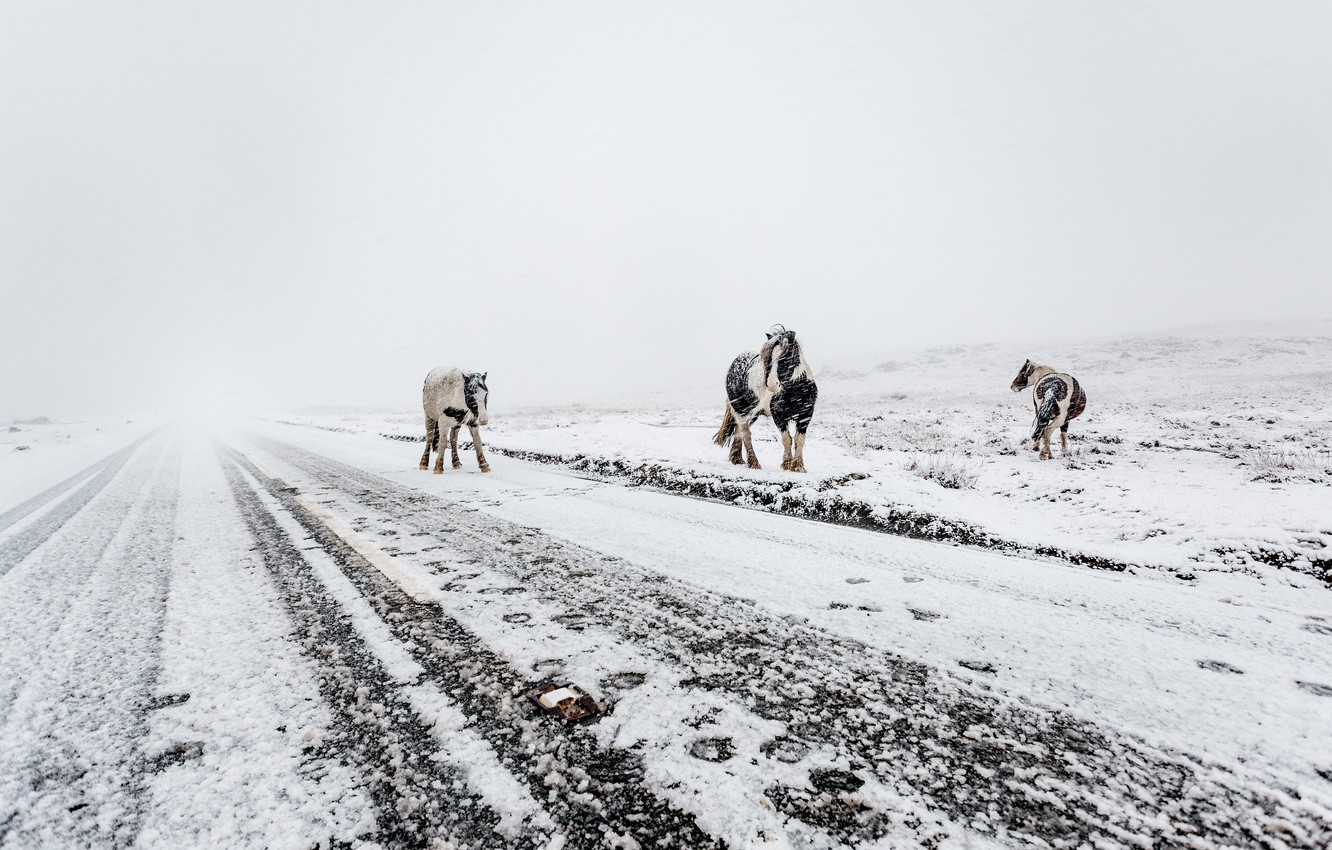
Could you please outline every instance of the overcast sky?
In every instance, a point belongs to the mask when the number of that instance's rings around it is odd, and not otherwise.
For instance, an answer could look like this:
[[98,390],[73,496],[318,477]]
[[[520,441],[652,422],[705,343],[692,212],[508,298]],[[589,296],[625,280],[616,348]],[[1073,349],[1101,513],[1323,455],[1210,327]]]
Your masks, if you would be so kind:
[[1100,336],[1203,322],[1332,314],[1332,5],[1326,2],[1027,3],[759,2],[568,3],[0,2],[0,417],[134,411],[201,397],[224,405],[418,404],[421,379],[436,364],[490,371],[493,406],[602,399],[715,380],[776,321],[798,330],[814,366],[855,353],[922,345]]

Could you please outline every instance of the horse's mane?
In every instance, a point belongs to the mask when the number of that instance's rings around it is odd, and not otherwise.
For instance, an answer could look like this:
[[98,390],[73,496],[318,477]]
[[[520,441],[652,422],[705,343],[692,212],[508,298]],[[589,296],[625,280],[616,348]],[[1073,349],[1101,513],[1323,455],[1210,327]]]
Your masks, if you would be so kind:
[[[770,372],[772,356],[773,351],[779,338],[789,332],[780,324],[775,324],[768,330],[768,338],[763,346],[760,350],[760,357],[763,369],[763,374],[765,382]],[[795,332],[791,332],[793,336]]]

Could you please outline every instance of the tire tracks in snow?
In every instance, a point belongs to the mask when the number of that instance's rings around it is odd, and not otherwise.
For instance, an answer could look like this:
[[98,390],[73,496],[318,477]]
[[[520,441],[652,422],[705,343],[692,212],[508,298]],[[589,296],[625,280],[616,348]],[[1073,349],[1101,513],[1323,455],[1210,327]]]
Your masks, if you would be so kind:
[[0,535],[53,502],[58,502],[48,513],[39,516],[29,525],[7,539],[0,540],[0,578],[6,574],[32,552],[39,547],[101,492],[125,465],[141,444],[152,435],[147,435],[69,478],[0,515]]
[[1266,787],[1225,767],[1164,750],[1066,715],[996,695],[927,666],[767,613],[743,600],[692,587],[486,514],[280,442],[258,438],[257,443],[359,506],[389,517],[413,533],[433,535],[472,567],[490,571],[581,614],[584,622],[686,671],[685,683],[726,695],[760,716],[785,724],[789,732],[773,748],[831,747],[844,754],[852,770],[810,776],[810,788],[771,786],[765,794],[782,812],[853,843],[886,835],[893,813],[870,810],[852,794],[867,777],[983,833],[1042,846],[1148,843],[1160,847],[1320,847],[1332,840],[1332,823],[1325,808],[1301,801],[1296,790]]
[[[129,846],[134,843],[147,802],[146,775],[157,766],[141,750],[148,733],[147,713],[160,706],[153,696],[160,670],[161,636],[170,581],[179,477],[179,446],[159,441],[155,451],[141,455],[96,505],[80,511],[124,465],[138,444],[114,456],[94,479],[56,512],[63,517],[45,538],[55,538],[20,569],[7,575],[6,627],[0,661],[7,683],[0,713],[0,848],[69,845]],[[68,521],[67,534],[53,536]]]
[[319,579],[291,536],[284,530],[251,481],[263,481],[262,473],[230,450],[225,451],[225,472],[236,504],[256,543],[256,550],[274,578],[279,594],[292,618],[297,639],[317,669],[319,690],[335,717],[332,737],[310,751],[320,758],[334,758],[360,767],[367,792],[376,806],[377,830],[369,838],[393,847],[433,847],[447,841],[458,847],[507,847],[507,841],[495,831],[501,817],[466,787],[466,776],[449,763],[434,741],[429,724],[418,716],[408,696],[358,630],[351,616]]
[[[471,729],[487,743],[507,771],[528,788],[555,826],[555,835],[533,828],[523,840],[529,846],[541,846],[551,839],[556,846],[578,847],[638,846],[632,836],[650,829],[670,847],[706,848],[722,846],[699,828],[692,818],[643,786],[644,769],[640,758],[628,751],[602,749],[591,734],[577,727],[564,728],[534,714],[520,695],[527,678],[436,606],[413,599],[331,531],[298,500],[284,482],[271,478],[243,457],[232,452],[232,461],[260,483],[335,561],[413,658],[469,719]],[[575,786],[565,791],[559,787],[566,782]],[[344,616],[330,609],[328,617]]]

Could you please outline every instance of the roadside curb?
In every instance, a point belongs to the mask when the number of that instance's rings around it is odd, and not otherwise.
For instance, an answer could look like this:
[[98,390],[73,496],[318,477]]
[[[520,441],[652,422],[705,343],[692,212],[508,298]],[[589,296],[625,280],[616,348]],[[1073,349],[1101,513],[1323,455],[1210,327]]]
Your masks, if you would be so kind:
[[[571,456],[508,448],[489,442],[486,449],[506,457],[568,469],[597,478],[720,503],[733,504],[774,513],[892,535],[1113,572],[1156,571],[1189,583],[1198,580],[1192,565],[1171,566],[1159,563],[1131,562],[1050,545],[1031,545],[996,535],[972,524],[895,504],[873,504],[836,492],[841,486],[868,477],[857,473],[832,478],[767,482],[671,466],[667,464],[576,454]],[[1238,559],[1229,570],[1261,577],[1261,565],[1308,575],[1332,590],[1332,560],[1309,557],[1307,564],[1287,552],[1263,550],[1222,553]],[[385,439],[404,442],[421,442],[421,436],[379,433]],[[1196,571],[1206,571],[1206,565],[1199,562]]]

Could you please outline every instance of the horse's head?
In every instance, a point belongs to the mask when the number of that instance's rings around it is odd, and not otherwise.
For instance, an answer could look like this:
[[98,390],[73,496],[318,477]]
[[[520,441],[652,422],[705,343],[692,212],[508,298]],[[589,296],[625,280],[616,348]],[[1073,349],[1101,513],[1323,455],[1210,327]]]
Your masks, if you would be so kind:
[[1024,362],[1017,375],[1011,384],[1012,391],[1018,392],[1028,387],[1035,371],[1038,365],[1027,359]]
[[486,384],[487,373],[465,373],[464,378],[464,394],[466,406],[476,419],[477,425],[483,426],[488,424],[488,388]]
[[[788,378],[795,368],[792,364],[798,364],[800,360],[800,348],[794,331],[788,330],[779,324],[773,326],[767,334],[767,339],[761,351],[765,381],[769,390],[775,394],[780,393],[782,372]],[[790,368],[779,368],[786,363]]]

